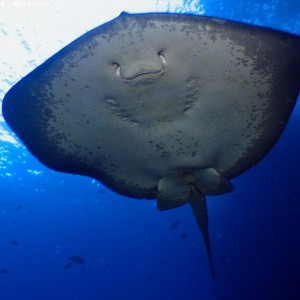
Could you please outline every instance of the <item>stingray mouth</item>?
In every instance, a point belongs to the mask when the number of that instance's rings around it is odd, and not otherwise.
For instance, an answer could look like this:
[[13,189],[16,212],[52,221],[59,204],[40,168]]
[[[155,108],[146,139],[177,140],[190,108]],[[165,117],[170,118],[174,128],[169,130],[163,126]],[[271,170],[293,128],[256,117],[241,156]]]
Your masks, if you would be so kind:
[[160,77],[164,74],[164,70],[162,69],[163,70],[148,71],[144,71],[140,73],[135,74],[132,76],[126,78],[122,77],[123,78],[125,82],[131,82],[143,80],[154,79],[158,77]]
[[[150,67],[148,70],[146,66],[142,67],[137,67],[136,72],[132,72],[132,76],[128,70],[124,72],[122,72],[122,68],[120,64],[116,62],[112,63],[115,69],[115,73],[117,76],[122,78],[125,83],[130,84],[149,84],[160,78],[165,72],[166,57],[165,56],[161,50],[158,54],[158,59],[159,57],[160,64],[155,63],[156,66],[152,65],[153,69]],[[130,74],[126,74],[127,72]],[[124,75],[125,72],[126,75]]]
[[163,69],[155,70],[144,70],[141,72],[139,72],[127,77],[123,76],[121,72],[121,68],[120,65],[116,64],[115,65],[115,69],[116,75],[122,78],[125,83],[130,84],[138,84],[136,83],[143,84],[148,84],[160,78],[165,72],[163,67]]

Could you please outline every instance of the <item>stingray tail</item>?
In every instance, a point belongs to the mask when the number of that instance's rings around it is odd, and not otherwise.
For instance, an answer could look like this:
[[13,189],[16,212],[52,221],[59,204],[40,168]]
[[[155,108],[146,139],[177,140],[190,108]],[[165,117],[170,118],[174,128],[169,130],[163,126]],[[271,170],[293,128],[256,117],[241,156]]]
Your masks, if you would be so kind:
[[205,196],[195,190],[193,190],[193,194],[190,200],[190,204],[197,222],[202,234],[208,258],[212,277],[214,280],[215,276],[215,275],[211,250],[208,231],[208,216],[206,202]]

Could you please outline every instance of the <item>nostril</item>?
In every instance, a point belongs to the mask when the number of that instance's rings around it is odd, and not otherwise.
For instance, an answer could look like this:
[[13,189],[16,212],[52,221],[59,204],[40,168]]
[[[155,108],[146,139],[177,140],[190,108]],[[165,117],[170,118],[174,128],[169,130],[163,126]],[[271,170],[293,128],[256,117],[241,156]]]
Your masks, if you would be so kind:
[[113,65],[116,75],[119,76],[120,76],[120,65],[117,63],[115,62],[111,64]]
[[159,51],[158,54],[158,55],[160,59],[165,66],[166,63],[166,57],[163,51]]

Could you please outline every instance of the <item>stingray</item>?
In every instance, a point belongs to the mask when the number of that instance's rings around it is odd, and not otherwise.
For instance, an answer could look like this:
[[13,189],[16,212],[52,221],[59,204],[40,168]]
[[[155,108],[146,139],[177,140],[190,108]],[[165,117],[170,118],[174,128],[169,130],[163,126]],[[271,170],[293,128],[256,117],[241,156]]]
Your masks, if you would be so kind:
[[266,28],[220,19],[201,16],[159,13],[139,14],[122,13],[119,17],[88,32],[64,48],[22,79],[8,91],[3,101],[3,115],[8,124],[34,156],[41,162],[50,168],[58,171],[89,176],[98,180],[117,193],[137,199],[155,199],[159,210],[171,209],[189,203],[203,236],[212,274],[214,276],[213,262],[209,240],[206,195],[220,195],[232,191],[233,187],[230,181],[252,167],[264,157],[281,135],[295,104],[300,89],[300,38],[294,35]]

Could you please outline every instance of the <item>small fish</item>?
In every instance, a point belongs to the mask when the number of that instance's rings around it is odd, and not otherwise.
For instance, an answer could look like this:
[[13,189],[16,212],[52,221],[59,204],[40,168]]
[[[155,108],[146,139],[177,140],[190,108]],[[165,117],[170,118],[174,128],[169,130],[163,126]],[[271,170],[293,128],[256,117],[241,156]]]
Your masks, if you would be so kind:
[[180,223],[180,221],[179,220],[175,220],[171,225],[171,229],[173,229],[177,228]]
[[8,269],[2,269],[0,272],[3,274],[7,273],[8,271]]
[[72,267],[73,263],[72,265],[72,262],[68,262],[65,266],[64,269],[68,269]]
[[15,240],[13,240],[9,242],[11,243],[11,244],[15,246],[18,246],[19,244],[20,243]]
[[85,264],[86,262],[84,258],[78,255],[74,255],[66,258],[66,259],[70,260],[75,263],[78,264]]
[[180,238],[182,239],[186,239],[187,237],[187,233],[182,233],[184,234],[181,234]]
[[154,279],[156,277],[152,274],[150,275],[149,275],[147,279],[150,281]]
[[20,210],[23,206],[24,205],[20,204],[16,206],[16,210]]

